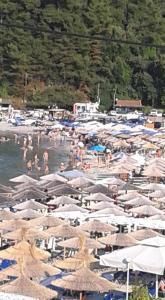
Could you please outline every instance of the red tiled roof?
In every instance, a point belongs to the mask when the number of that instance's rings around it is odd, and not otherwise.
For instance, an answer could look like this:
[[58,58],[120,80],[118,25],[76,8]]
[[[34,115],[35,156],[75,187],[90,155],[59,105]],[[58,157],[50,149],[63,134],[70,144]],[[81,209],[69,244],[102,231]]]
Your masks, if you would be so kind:
[[114,106],[119,107],[133,107],[135,108],[142,107],[142,103],[141,100],[118,100],[120,99],[116,100],[116,105]]

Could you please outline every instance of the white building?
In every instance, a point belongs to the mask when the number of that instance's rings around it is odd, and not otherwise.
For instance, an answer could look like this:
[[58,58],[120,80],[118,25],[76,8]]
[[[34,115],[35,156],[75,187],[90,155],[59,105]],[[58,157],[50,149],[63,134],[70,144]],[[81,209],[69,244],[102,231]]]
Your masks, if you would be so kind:
[[91,103],[92,102],[89,102],[85,103],[75,103],[73,107],[73,111],[75,115],[77,115],[85,113],[94,114],[92,113],[97,113],[99,108],[99,102]]

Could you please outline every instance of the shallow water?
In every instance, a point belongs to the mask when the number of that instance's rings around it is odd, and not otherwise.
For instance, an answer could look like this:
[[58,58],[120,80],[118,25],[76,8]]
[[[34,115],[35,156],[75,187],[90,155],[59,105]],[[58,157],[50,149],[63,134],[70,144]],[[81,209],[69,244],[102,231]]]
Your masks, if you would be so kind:
[[[23,160],[23,136],[19,138],[19,144],[15,143],[14,135],[9,135],[10,141],[4,143],[0,143],[0,183],[7,184],[10,178],[26,173],[27,175],[26,161]],[[36,177],[44,175],[44,171],[43,154],[44,150],[47,149],[49,154],[49,160],[48,164],[49,168],[49,173],[56,171],[58,171],[60,163],[62,162],[66,163],[68,161],[69,145],[67,142],[63,143],[51,141],[47,138],[42,138],[38,147],[36,136],[33,139],[33,150],[28,150],[27,155],[27,160],[30,159],[34,160],[34,155],[37,153],[39,160],[39,165],[41,169],[38,175],[34,167],[31,176]]]

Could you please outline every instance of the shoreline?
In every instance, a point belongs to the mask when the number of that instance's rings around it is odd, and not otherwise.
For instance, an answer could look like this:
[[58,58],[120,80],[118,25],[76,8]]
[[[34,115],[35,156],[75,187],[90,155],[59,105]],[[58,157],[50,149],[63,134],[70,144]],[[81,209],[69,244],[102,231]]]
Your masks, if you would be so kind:
[[39,127],[23,125],[24,126],[15,126],[15,127],[10,124],[11,123],[4,122],[0,122],[0,132],[6,132],[16,134],[34,134],[38,129],[39,131]]

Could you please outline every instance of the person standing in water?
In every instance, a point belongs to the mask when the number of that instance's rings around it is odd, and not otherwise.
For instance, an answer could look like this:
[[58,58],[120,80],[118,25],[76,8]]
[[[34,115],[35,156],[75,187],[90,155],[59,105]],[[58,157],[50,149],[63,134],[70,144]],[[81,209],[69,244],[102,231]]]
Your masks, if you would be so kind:
[[46,149],[43,154],[43,157],[44,163],[47,163],[49,159],[48,151]]
[[32,161],[30,159],[27,163],[27,166],[28,174],[30,174],[32,170]]

